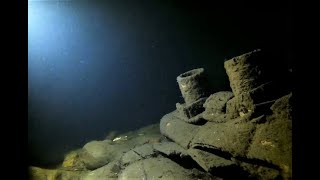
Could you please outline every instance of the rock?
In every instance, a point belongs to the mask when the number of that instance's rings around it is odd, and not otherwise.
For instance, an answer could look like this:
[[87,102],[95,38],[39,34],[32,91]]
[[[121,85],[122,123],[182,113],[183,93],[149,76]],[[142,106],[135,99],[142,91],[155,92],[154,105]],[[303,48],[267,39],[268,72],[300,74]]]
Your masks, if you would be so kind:
[[181,74],[177,77],[177,81],[179,85],[180,90],[183,97],[187,106],[191,104],[199,99],[204,97],[208,97],[210,94],[210,90],[208,80],[203,68],[197,68],[199,69],[194,69],[187,72]]
[[201,179],[211,179],[213,178],[209,175],[201,172],[197,170],[193,170],[191,171],[182,167],[169,159],[161,157],[158,157],[154,158],[149,158],[144,160],[138,161],[132,164],[131,164],[123,170],[119,176],[118,180],[137,179],[182,179],[186,180]]
[[130,151],[133,151],[141,157],[145,159],[146,158],[153,156],[157,153],[156,152],[153,147],[153,144],[146,144],[136,147]]
[[221,91],[223,92],[218,92],[211,95],[207,98],[205,104],[204,102],[203,106],[205,109],[205,110],[202,114],[203,118],[206,120],[216,122],[225,122],[226,120],[226,103],[233,97],[233,93],[228,91]]
[[85,163],[83,162],[81,157],[82,149],[77,150],[73,151],[70,152],[66,155],[62,164],[62,168],[66,170],[87,170]]
[[80,180],[90,180],[107,179],[117,179],[118,175],[121,170],[120,162],[118,161],[113,161],[108,164],[90,172],[86,175]]
[[29,170],[29,179],[32,180],[52,180],[56,179],[71,180],[82,180],[82,178],[89,172],[83,171],[70,171],[58,169],[47,169],[36,167],[30,167]]
[[108,150],[111,145],[111,141],[110,140],[98,141],[94,140],[96,141],[92,141],[84,145],[83,149],[85,150],[91,155],[95,158],[104,158],[104,156],[108,156],[107,153]]
[[199,147],[203,147],[224,152],[227,152],[234,156],[240,156],[245,157],[248,146],[249,147],[252,136],[255,129],[255,124],[250,122],[242,123],[238,123],[233,121],[229,122],[224,123],[217,123],[209,122],[199,128],[198,132],[195,135],[190,144],[190,147],[196,148]]
[[208,152],[197,149],[190,148],[187,152],[191,155],[191,156],[205,171],[214,173],[215,169],[222,168],[230,166],[235,166],[236,164],[236,163],[232,161],[216,155]]
[[151,144],[155,143],[159,143],[161,139],[161,135],[159,129],[159,125],[151,125],[141,129],[123,134],[111,140],[96,141],[92,141],[86,144],[79,155],[79,160],[84,163],[86,168],[90,170],[93,170],[103,166],[114,160],[119,160],[123,154],[135,147],[147,143]]
[[186,149],[189,147],[189,144],[198,130],[199,128],[195,125],[189,124],[177,117],[178,111],[174,111],[170,113],[163,116],[160,122],[160,130],[162,134],[175,142],[181,146]]
[[131,150],[127,152],[121,157],[121,161],[120,161],[123,166],[128,166],[128,165],[140,160],[144,158],[142,157],[134,151]]
[[[222,179],[251,179],[249,172],[244,169],[244,168],[238,165],[242,163],[242,162],[237,161],[236,159],[230,156],[228,157],[225,155],[221,155],[224,153],[220,153],[217,151],[213,153],[211,152],[207,152],[208,148],[207,150],[203,150],[190,148],[188,152],[192,157],[204,170],[208,172],[212,175],[216,177],[220,177]],[[214,154],[214,153],[218,153],[219,155]],[[224,156],[226,157],[221,157]]]
[[121,164],[125,166],[126,166],[140,160],[145,159],[154,156],[158,155],[157,154],[157,153],[154,149],[152,144],[144,144],[146,145],[139,146],[125,153],[121,158]]
[[129,145],[125,143],[113,143],[109,140],[106,140],[102,141],[92,141],[86,144],[83,148],[84,151],[82,155],[82,160],[88,169],[92,170],[101,167],[114,160],[119,159],[123,154],[129,150],[130,150],[130,145]]
[[158,143],[163,140],[163,137],[160,132],[159,124],[158,123],[156,124],[150,125],[139,129],[134,131],[129,132],[121,135],[123,136],[127,136],[128,138],[124,143],[131,147],[129,148],[131,149],[135,147],[148,143],[152,144],[157,143]]
[[164,143],[154,144],[153,146],[155,150],[160,152],[166,155],[167,156],[178,156],[182,158],[185,157],[189,156],[189,155],[186,150],[177,144],[173,142],[166,142]]

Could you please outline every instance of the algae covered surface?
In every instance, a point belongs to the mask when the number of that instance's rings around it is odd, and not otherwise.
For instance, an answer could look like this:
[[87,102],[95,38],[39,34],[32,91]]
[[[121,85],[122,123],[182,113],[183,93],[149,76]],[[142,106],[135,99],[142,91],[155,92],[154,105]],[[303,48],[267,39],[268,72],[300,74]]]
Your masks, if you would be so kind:
[[290,90],[285,88],[275,88],[282,82],[268,77],[270,69],[264,67],[262,50],[256,50],[225,61],[225,67],[230,83],[231,91],[210,92],[206,75],[202,67],[179,75],[177,79],[178,84],[185,101],[176,104],[176,109],[162,116],[159,123],[151,125],[129,132],[117,135],[111,135],[102,140],[94,140],[87,143],[81,148],[70,152],[65,156],[64,160],[57,168],[51,169],[36,167],[30,167],[30,179],[82,179],[86,180],[107,179],[200,179],[292,179],[292,100],[293,96]]

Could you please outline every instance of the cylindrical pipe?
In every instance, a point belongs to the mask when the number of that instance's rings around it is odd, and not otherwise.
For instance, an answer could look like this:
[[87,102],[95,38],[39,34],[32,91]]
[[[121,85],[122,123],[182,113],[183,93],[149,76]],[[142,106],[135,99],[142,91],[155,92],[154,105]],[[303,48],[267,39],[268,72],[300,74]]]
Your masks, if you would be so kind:
[[184,98],[186,105],[192,104],[194,102],[203,97],[207,97],[210,95],[209,86],[208,80],[203,68],[197,68],[199,69],[194,69],[181,74],[177,77],[177,81],[183,98]]
[[266,70],[262,64],[263,62],[261,54],[261,50],[256,50],[233,58],[224,62],[224,67],[229,78],[230,84],[230,86],[233,92],[235,97],[236,97],[243,93],[247,92],[260,85],[264,82],[266,81]]

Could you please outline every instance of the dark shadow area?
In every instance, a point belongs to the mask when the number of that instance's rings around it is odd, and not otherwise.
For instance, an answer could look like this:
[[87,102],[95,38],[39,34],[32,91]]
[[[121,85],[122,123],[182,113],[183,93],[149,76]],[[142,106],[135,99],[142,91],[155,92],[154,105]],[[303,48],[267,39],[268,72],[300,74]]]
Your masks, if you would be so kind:
[[[256,159],[251,159],[243,157],[233,157],[235,158],[240,161],[245,162],[251,164],[253,164],[270,168],[278,170],[280,170],[281,169],[277,166],[273,164],[262,160]],[[233,156],[230,153],[216,149],[210,148],[200,146],[196,146],[193,148],[202,150],[208,152],[209,152],[216,155],[224,158],[230,160]]]
[[205,125],[208,121],[202,118],[201,118],[196,122],[191,123],[198,126],[201,126]]
[[185,156],[181,157],[180,155],[167,155],[161,152],[158,153],[165,157],[169,159],[170,159],[178,164],[184,168],[188,169],[192,169],[195,168],[203,172],[205,172],[205,170],[200,166],[189,156]]
[[253,177],[247,172],[238,166],[234,165],[235,166],[222,167],[211,169],[210,172],[213,175],[221,178],[225,180],[236,180],[234,179],[241,180],[257,180],[260,178]]

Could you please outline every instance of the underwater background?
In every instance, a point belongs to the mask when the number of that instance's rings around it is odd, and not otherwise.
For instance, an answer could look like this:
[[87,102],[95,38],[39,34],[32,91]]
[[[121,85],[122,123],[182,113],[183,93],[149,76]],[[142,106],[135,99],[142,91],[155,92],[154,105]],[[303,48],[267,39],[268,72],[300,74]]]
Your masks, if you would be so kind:
[[290,4],[263,4],[248,6],[244,3],[215,5],[206,1],[198,3],[171,1],[112,1],[29,1],[28,6],[28,137],[29,165],[46,166],[62,161],[65,153],[73,149],[81,147],[92,139],[103,139],[112,132],[121,133],[159,122],[160,118],[165,114],[175,109],[175,103],[183,101],[175,78],[180,74],[191,69],[202,67],[206,69],[214,91],[230,90],[230,86],[223,65],[224,60],[257,48],[272,51],[278,56],[274,59],[270,59],[270,65],[277,67],[286,66],[290,69],[290,60],[291,55],[290,39],[291,33]]

